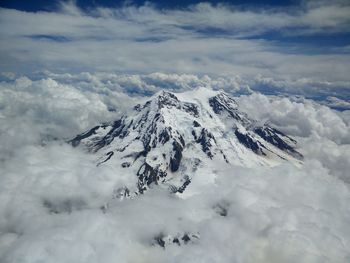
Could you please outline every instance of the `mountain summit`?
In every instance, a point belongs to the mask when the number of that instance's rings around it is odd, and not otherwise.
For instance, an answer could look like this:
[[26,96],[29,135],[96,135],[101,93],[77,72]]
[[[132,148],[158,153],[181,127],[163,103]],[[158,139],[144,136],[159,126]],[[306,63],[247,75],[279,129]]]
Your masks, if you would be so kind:
[[285,161],[297,163],[302,159],[302,155],[296,151],[296,141],[274,128],[265,124],[261,125],[258,121],[252,119],[240,110],[235,100],[225,93],[202,88],[198,90],[175,94],[167,91],[158,92],[146,102],[135,106],[131,114],[123,117],[113,122],[99,125],[76,137],[70,141],[71,145],[84,147],[98,156],[98,165],[117,165],[123,167],[126,172],[137,176],[137,192],[142,193],[151,185],[162,183],[170,186],[173,191],[182,193],[189,184],[198,167],[214,162],[232,164],[244,166],[265,165],[272,166]]

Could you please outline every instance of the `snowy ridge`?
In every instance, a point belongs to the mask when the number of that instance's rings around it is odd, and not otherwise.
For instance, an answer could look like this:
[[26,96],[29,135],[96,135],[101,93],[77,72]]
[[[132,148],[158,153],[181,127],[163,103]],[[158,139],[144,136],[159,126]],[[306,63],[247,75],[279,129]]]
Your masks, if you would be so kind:
[[190,183],[198,168],[205,166],[209,168],[212,162],[219,163],[232,164],[250,167],[258,165],[271,166],[287,161],[297,164],[301,162],[302,155],[295,150],[296,141],[268,125],[260,125],[258,121],[252,119],[240,110],[235,100],[224,92],[216,92],[202,88],[196,90],[178,94],[165,91],[159,92],[146,102],[135,106],[132,114],[110,123],[99,125],[84,133],[77,136],[69,142],[74,146],[81,146],[94,153],[98,156],[98,165],[118,165],[123,167],[127,173],[135,175],[136,192],[141,193],[153,184],[161,183],[167,186],[174,192],[182,193]]

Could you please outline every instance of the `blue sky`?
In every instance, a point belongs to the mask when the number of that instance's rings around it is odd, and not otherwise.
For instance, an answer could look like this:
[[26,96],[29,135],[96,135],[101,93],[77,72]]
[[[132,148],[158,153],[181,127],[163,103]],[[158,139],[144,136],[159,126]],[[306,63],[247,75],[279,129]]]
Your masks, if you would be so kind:
[[350,75],[350,3],[346,0],[325,1],[321,0],[297,1],[210,1],[206,2],[194,1],[56,1],[15,1],[0,2],[0,71],[4,77],[13,74],[34,75],[38,72],[74,73],[85,72],[112,72],[126,74],[148,74],[156,72],[221,76],[238,76],[248,79],[264,79],[261,88],[267,85],[273,89],[284,90],[286,86],[299,86],[303,84],[310,94],[319,88],[318,94],[333,94],[341,91],[340,97],[349,99]]

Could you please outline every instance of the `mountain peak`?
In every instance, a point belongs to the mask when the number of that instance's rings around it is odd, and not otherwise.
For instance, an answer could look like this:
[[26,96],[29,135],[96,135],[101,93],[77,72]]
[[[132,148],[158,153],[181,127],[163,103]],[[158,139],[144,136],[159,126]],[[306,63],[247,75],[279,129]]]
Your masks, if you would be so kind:
[[157,94],[153,100],[156,100],[158,104],[159,108],[163,107],[164,105],[175,106],[179,103],[179,99],[177,98],[175,94],[168,91],[162,90]]
[[129,170],[137,179],[137,192],[141,193],[151,185],[161,183],[169,186],[174,192],[183,192],[190,182],[198,167],[211,164],[213,160],[226,163],[245,166],[260,165],[274,165],[287,160],[296,163],[303,157],[295,149],[296,142],[281,132],[267,125],[258,126],[257,121],[250,118],[244,113],[240,111],[238,105],[234,99],[224,92],[216,92],[206,89],[200,89],[195,91],[175,94],[167,91],[160,91],[143,104],[136,104],[134,113],[109,124],[99,125],[84,133],[75,137],[71,142],[73,146],[82,145],[98,156],[98,165],[117,165]]
[[224,110],[231,111],[236,110],[238,107],[236,101],[227,94],[224,92],[220,92],[215,96],[209,99],[210,106],[213,108],[214,112],[218,114],[222,111]]

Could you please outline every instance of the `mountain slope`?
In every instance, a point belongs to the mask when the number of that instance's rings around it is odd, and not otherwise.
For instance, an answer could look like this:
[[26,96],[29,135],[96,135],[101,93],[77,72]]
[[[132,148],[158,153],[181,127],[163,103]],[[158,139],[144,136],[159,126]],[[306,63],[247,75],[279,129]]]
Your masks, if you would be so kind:
[[262,124],[250,118],[244,113],[240,111],[234,99],[223,92],[216,92],[204,88],[193,91],[179,94],[162,91],[158,93],[145,103],[136,105],[131,114],[111,123],[106,123],[95,127],[70,141],[73,146],[81,146],[98,155],[98,165],[118,165],[124,168],[126,172],[137,176],[137,192],[141,193],[151,185],[162,183],[171,187],[174,192],[183,192],[191,180],[198,167],[212,163],[225,163],[245,166],[266,165],[272,166],[285,161],[299,163],[303,156],[295,150],[296,141],[270,126]]

